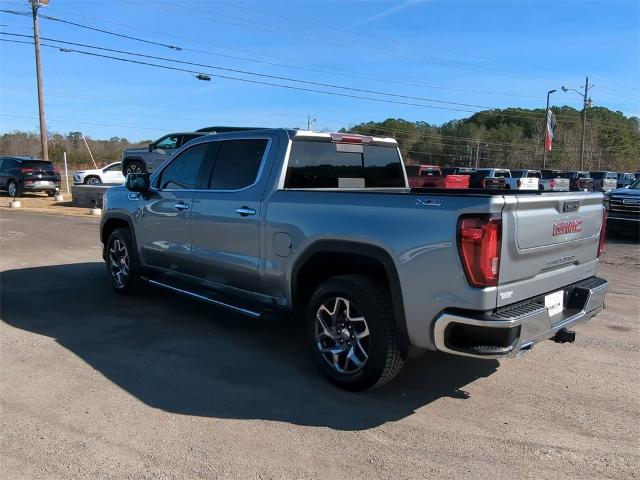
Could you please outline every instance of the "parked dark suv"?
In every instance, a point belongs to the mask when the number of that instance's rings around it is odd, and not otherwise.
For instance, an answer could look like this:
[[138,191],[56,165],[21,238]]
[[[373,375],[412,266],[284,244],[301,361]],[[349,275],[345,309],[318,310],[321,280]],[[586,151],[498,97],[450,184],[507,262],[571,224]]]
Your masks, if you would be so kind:
[[54,196],[60,188],[61,182],[61,177],[60,172],[50,161],[29,157],[12,157],[6,156],[0,158],[0,189],[8,192],[10,196],[17,197],[26,191],[35,192],[44,191],[50,196]]

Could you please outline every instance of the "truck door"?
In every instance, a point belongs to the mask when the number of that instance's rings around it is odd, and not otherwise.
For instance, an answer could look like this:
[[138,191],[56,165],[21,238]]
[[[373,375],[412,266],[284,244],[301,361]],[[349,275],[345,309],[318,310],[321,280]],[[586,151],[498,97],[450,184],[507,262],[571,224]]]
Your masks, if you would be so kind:
[[260,224],[262,200],[266,188],[268,173],[268,157],[275,152],[277,139],[258,135],[250,138],[222,140],[211,143],[217,144],[217,154],[210,164],[205,188],[197,191],[194,196],[191,221],[193,242],[192,253],[192,267],[196,276],[204,279],[215,287],[223,289],[227,287],[258,293],[260,286],[259,276],[260,264]]
[[155,179],[148,199],[139,198],[138,202],[143,202],[140,218],[141,228],[137,228],[137,237],[144,263],[148,265],[182,273],[189,273],[189,258],[191,247],[191,228],[190,224],[192,201],[198,180],[206,164],[205,160],[211,147],[210,143],[203,143],[187,149],[171,161]]

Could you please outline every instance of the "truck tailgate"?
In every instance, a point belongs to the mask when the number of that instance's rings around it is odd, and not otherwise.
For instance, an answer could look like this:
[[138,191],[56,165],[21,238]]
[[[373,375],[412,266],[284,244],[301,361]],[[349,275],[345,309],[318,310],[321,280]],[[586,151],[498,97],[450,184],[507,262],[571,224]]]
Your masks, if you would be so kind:
[[558,289],[564,286],[592,276],[596,273],[597,256],[602,220],[602,195],[579,192],[558,193],[531,195],[522,194],[511,197],[506,195],[502,217],[503,221],[503,236],[497,304],[501,306]]

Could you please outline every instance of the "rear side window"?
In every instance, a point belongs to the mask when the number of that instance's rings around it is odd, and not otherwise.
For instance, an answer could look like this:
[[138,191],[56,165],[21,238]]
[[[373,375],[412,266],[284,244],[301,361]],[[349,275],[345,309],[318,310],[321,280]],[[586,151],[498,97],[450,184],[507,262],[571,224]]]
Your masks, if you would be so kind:
[[197,182],[199,173],[202,167],[204,159],[211,144],[205,143],[189,148],[176,157],[162,172],[158,185],[160,189],[195,189]]
[[405,187],[405,182],[401,159],[396,148],[366,145],[341,144],[325,142],[316,142],[296,141],[292,144],[285,182],[285,188],[382,188]]
[[256,182],[257,177],[267,145],[268,139],[244,139],[242,140],[232,140],[222,141],[218,155],[214,166],[209,185],[209,188],[213,190],[236,190],[250,186]]

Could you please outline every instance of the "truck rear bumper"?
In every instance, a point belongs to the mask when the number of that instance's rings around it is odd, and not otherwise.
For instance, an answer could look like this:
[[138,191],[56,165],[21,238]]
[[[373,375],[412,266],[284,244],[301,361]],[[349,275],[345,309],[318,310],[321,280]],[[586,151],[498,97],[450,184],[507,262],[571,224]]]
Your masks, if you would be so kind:
[[550,317],[549,310],[545,305],[545,295],[540,296],[500,308],[492,312],[446,311],[439,315],[434,324],[434,337],[436,348],[441,351],[464,356],[489,359],[516,355],[529,350],[538,342],[551,338],[560,330],[589,320],[604,308],[604,298],[609,284],[604,278],[592,277],[562,288],[564,310]]

